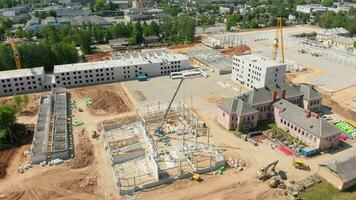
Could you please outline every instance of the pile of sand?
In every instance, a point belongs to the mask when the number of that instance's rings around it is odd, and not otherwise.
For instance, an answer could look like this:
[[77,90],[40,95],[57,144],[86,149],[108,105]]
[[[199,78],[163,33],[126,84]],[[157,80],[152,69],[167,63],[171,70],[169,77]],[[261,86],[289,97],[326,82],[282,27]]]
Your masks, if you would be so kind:
[[83,178],[76,179],[61,181],[59,184],[59,186],[67,190],[70,190],[74,192],[80,192],[89,193],[93,194],[96,186],[97,186],[97,177],[87,177]]
[[67,163],[67,167],[68,166],[73,169],[77,169],[84,168],[91,165],[93,161],[93,147],[89,140],[90,139],[86,136],[85,135],[85,130],[83,129],[84,130],[80,133],[78,138],[79,142],[75,149],[75,158]]
[[89,106],[90,110],[93,114],[101,115],[111,113],[109,114],[114,114],[126,112],[130,111],[130,108],[125,101],[123,97],[111,91],[103,90],[98,90],[98,92],[92,97],[93,101],[93,105]]

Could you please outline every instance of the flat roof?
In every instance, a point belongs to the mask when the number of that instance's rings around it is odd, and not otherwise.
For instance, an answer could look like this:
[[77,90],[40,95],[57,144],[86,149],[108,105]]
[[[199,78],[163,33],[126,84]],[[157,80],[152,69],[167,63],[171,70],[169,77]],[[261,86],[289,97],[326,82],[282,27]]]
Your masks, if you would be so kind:
[[235,55],[234,57],[253,63],[256,63],[259,67],[263,67],[265,68],[278,66],[285,65],[285,64],[279,62],[257,54],[243,54],[241,55]]
[[54,73],[70,72],[71,71],[87,70],[107,68],[118,67],[137,65],[141,65],[153,63],[158,63],[174,61],[187,60],[189,59],[188,56],[181,54],[169,53],[161,51],[150,51],[152,52],[147,52],[133,53],[125,55],[115,55],[114,60],[99,61],[95,62],[80,63],[72,64],[58,65],[54,66]]
[[44,68],[42,67],[37,67],[35,68],[27,68],[18,70],[14,70],[0,71],[0,79],[5,79],[21,77],[32,76],[37,76],[44,75]]

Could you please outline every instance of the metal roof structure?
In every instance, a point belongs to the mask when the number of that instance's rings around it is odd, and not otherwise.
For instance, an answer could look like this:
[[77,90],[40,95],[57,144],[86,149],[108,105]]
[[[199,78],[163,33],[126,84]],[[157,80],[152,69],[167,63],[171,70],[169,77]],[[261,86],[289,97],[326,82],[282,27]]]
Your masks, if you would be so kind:
[[328,168],[337,175],[345,182],[352,180],[356,178],[356,172],[355,168],[356,164],[356,152],[354,152],[346,156],[333,160],[328,161],[324,163],[320,164],[320,166],[326,167]]

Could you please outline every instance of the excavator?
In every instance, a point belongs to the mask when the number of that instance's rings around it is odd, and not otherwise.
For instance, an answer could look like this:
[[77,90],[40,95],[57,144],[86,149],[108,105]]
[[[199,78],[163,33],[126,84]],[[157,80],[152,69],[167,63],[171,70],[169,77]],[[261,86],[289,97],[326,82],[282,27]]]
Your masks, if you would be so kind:
[[[257,178],[260,180],[265,181],[267,180],[274,175],[275,171],[275,168],[278,162],[278,160],[275,161],[269,164],[268,165],[261,168],[257,171]],[[272,173],[273,171],[273,174],[269,173],[269,168]]]
[[308,171],[310,171],[310,167],[302,161],[294,158],[293,161],[292,165],[297,169]]

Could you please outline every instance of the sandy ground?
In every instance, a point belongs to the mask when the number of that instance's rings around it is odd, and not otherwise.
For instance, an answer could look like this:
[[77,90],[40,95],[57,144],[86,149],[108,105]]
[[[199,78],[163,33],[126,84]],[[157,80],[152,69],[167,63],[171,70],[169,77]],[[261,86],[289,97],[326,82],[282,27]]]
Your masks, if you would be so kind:
[[[75,99],[78,108],[83,108],[83,113],[77,110],[72,113],[76,118],[82,120],[85,124],[79,127],[74,127],[73,134],[74,138],[76,158],[71,161],[67,161],[64,165],[48,167],[34,166],[23,174],[18,174],[17,169],[24,161],[23,152],[31,147],[29,145],[23,146],[17,150],[10,163],[8,169],[8,174],[4,179],[0,179],[0,199],[9,199],[7,200],[19,199],[29,200],[50,199],[120,199],[113,177],[110,163],[106,152],[104,148],[102,135],[97,139],[91,139],[92,132],[97,129],[102,121],[106,121],[114,119],[119,120],[136,114],[132,112],[117,113],[115,109],[112,109],[113,112],[98,116],[92,113],[90,108],[84,105],[84,100],[88,97],[79,93],[77,89],[69,90],[73,101]],[[129,103],[128,107],[131,109],[132,104],[128,96],[121,87],[121,83],[114,86],[108,85],[102,85],[98,88],[103,91],[114,91],[115,95],[122,97]],[[91,95],[90,88],[86,94]],[[121,90],[112,90],[113,87]],[[89,151],[92,153],[84,153]]]

